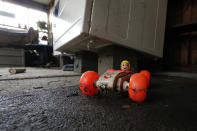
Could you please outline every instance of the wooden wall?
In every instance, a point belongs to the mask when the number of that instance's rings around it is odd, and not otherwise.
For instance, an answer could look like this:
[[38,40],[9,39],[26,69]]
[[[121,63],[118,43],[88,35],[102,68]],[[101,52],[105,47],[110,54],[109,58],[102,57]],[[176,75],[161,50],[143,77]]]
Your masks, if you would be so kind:
[[166,30],[166,35],[164,51],[164,62],[167,68],[179,69],[183,71],[196,72],[197,72],[197,31],[186,31],[181,33],[179,32],[172,32],[171,30],[172,28],[176,29],[177,24],[179,27],[183,25],[187,25],[192,23],[197,24],[197,0],[186,0],[172,1],[168,0],[168,10]]
[[170,26],[179,24],[183,24],[193,22],[197,22],[197,1],[195,0],[186,0],[172,1],[168,0],[168,8],[167,25]]

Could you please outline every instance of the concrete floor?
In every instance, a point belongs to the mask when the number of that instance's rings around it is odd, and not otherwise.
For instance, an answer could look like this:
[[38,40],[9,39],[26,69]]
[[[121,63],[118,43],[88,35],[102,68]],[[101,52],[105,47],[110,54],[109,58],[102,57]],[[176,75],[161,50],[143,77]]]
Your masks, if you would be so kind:
[[11,74],[7,71],[11,68],[0,68],[0,81],[5,80],[14,80],[31,79],[48,78],[60,77],[75,76],[79,76],[80,74],[75,72],[69,71],[64,71],[56,69],[52,69],[36,68],[27,68],[29,67],[25,68],[26,70],[26,72],[25,73],[21,73],[12,75],[9,75]]
[[145,130],[154,131],[163,131],[170,130],[174,131],[197,130],[197,97],[196,93],[197,89],[197,81],[188,79],[172,77],[158,76],[151,78],[151,85],[148,92],[148,98],[143,104],[137,104],[133,102],[128,98],[127,94],[111,93],[103,95],[89,97],[82,94],[79,89],[78,82],[81,76],[68,76],[64,77],[58,76],[48,78],[12,80],[0,80],[0,130],[77,130],[110,130],[147,131]]
[[56,69],[52,69],[32,68],[26,68],[26,72],[24,73],[15,74],[11,75],[8,71],[9,68],[0,68],[0,74],[3,76],[0,76],[0,94],[6,94],[11,93],[22,92],[20,91],[27,92],[41,90],[51,88],[57,88],[67,86],[74,86],[78,85],[80,77],[81,74],[76,73],[71,71],[64,71]]

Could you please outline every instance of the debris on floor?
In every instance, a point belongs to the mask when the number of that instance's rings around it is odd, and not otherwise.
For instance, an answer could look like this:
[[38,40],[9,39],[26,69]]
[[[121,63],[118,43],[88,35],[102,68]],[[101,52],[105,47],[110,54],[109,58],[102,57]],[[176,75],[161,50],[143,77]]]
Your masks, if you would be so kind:
[[42,89],[44,87],[41,86],[37,86],[39,87],[33,87],[33,89]]
[[132,107],[129,105],[122,105],[121,108],[124,109],[128,109]]
[[67,96],[67,97],[78,96],[79,95],[78,92],[74,92],[68,95]]
[[18,106],[22,105],[22,103],[16,103],[8,105],[10,107],[20,107]]
[[14,74],[23,73],[27,70],[26,69],[16,68],[11,68],[8,70],[10,74]]

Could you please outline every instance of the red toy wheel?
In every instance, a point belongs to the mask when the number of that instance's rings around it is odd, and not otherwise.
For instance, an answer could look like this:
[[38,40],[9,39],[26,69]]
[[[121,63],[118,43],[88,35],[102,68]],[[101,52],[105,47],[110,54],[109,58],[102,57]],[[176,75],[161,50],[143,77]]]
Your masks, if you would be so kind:
[[99,76],[96,72],[92,71],[88,71],[84,73],[83,73],[80,79],[80,89],[82,92],[83,93],[86,95],[96,95],[98,92],[98,88],[94,87],[94,83],[96,79],[97,81],[99,78]]
[[148,81],[148,87],[150,84],[150,72],[146,70],[142,70],[141,72],[140,70],[140,74],[141,74],[145,75]]
[[146,77],[144,77],[146,76],[140,73],[135,73],[137,74],[133,74],[130,79],[129,84],[129,88],[128,90],[129,96],[133,101],[138,102],[142,102],[146,99],[147,93],[148,82]]

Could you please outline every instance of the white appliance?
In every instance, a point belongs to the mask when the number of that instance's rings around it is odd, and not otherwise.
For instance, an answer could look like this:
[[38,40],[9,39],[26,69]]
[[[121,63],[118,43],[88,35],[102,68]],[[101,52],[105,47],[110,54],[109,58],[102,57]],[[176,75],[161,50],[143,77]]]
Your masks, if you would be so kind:
[[167,0],[56,0],[51,16],[52,26],[54,41],[54,49],[61,52],[74,53],[83,50],[87,50],[96,51],[100,48],[108,45],[115,44],[130,48],[156,56],[161,57],[163,56],[164,34],[165,30],[166,16],[167,4]]

